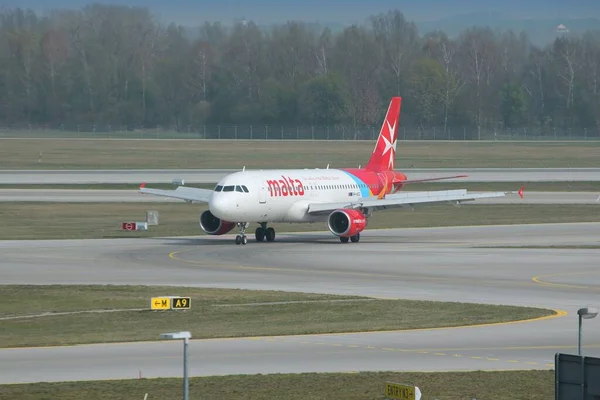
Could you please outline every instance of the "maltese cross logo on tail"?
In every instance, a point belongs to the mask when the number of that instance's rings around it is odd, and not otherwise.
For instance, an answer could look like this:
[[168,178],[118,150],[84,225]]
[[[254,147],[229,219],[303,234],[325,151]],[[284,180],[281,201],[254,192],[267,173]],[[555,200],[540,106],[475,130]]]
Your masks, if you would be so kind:
[[399,123],[399,117],[401,105],[401,97],[393,97],[390,103],[371,157],[368,163],[366,164],[365,169],[373,171],[380,171],[393,170],[397,143],[397,130]]
[[[389,151],[389,155],[388,168],[389,170],[393,170],[394,166],[394,161],[396,149],[397,141],[395,133],[396,125],[396,120],[392,126],[386,119],[386,123],[388,128],[388,132],[389,138],[384,135],[381,136],[385,143],[385,148],[382,154],[384,157]],[[393,139],[393,144],[392,142]]]

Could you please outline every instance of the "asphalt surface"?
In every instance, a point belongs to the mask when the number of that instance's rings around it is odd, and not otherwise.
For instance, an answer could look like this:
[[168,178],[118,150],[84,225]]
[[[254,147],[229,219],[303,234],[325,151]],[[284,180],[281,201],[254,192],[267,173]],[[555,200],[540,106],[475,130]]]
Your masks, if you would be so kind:
[[[182,179],[190,183],[214,183],[224,176],[240,170],[226,169],[175,169],[159,170],[155,169],[139,170],[0,170],[0,184],[76,184],[119,183],[140,184],[141,182],[154,183],[169,183],[176,179]],[[517,168],[513,169],[499,168],[430,169],[405,168],[400,170],[411,179],[424,179],[442,176],[450,176],[468,174],[467,178],[459,179],[466,182],[533,182],[556,181],[600,181],[600,168]]]
[[[137,284],[266,289],[323,293],[353,294],[382,297],[532,306],[564,310],[559,317],[536,321],[488,326],[396,332],[203,340],[192,340],[190,347],[190,372],[192,376],[226,374],[380,370],[409,371],[552,368],[555,352],[577,353],[577,308],[585,306],[600,306],[600,250],[592,248],[505,248],[509,246],[600,246],[600,223],[405,229],[364,231],[359,244],[342,244],[329,233],[278,234],[275,244],[250,242],[245,246],[233,245],[233,235],[180,238],[47,241],[0,241],[0,275],[4,284]],[[0,350],[0,383],[123,378],[181,376],[181,342],[149,342]],[[600,319],[584,322],[583,348],[585,355],[600,356]]]
[[[136,190],[119,190],[41,189],[0,189],[0,202],[130,202],[139,203],[146,202],[151,203],[184,202],[181,200],[141,194]],[[523,199],[516,195],[512,195],[501,198],[480,199],[475,202],[479,204],[600,204],[600,192],[526,192]]]

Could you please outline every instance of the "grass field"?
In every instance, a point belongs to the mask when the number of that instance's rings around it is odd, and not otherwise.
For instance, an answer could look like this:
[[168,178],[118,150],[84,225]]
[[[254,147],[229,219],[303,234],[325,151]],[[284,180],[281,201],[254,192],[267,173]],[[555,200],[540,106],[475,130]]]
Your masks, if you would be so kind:
[[[65,314],[17,319],[4,319],[0,325],[0,346],[5,347],[148,340],[157,340],[160,333],[166,330],[191,330],[196,338],[209,338],[385,330],[467,325],[528,319],[555,314],[550,310],[532,308],[461,303],[396,300],[382,300],[353,296],[341,296],[265,291],[193,288],[129,286],[65,286],[61,285],[43,286],[28,286],[9,285],[0,287],[4,299],[0,304],[0,318],[15,315],[28,316],[49,312],[57,313],[88,310],[129,310],[118,312]],[[164,295],[179,295],[191,298],[191,309],[186,311],[158,312],[149,310],[149,298]]]
[[[454,182],[422,183],[406,186],[401,190],[409,191],[449,190],[454,189],[466,189],[470,191],[503,191],[518,190],[521,186],[525,186],[526,192],[533,191],[583,191],[600,192],[600,181],[580,182]],[[58,189],[101,190],[137,190],[140,185],[132,184],[117,184],[25,184],[21,185],[17,184],[0,184],[0,190],[5,189]],[[148,187],[167,190],[176,188],[172,184],[166,183],[151,183]],[[201,188],[213,189],[216,183],[209,183],[207,184],[189,184],[185,186]]]
[[[70,140],[66,139],[32,140],[2,140],[0,147],[0,169],[65,169],[172,168],[242,168],[304,168],[325,167],[328,163],[332,168],[351,167],[365,164],[374,146],[374,141],[342,141],[338,142],[316,141],[222,141],[202,140]],[[600,159],[600,141],[594,142],[451,142],[410,141],[398,143],[395,168],[424,167],[450,168],[489,167],[523,168],[528,167],[597,167]]]
[[[546,400],[554,398],[554,371],[508,371],[494,372],[476,371],[471,372],[423,373],[400,373],[384,372],[380,373],[322,374],[287,374],[190,378],[190,399],[222,399],[235,400],[239,399],[268,400],[276,399],[297,400],[318,400],[333,399],[356,400],[383,400],[385,383],[392,382],[416,385],[422,390],[422,399],[455,400],[473,399],[482,400]],[[148,379],[113,381],[61,383],[43,383],[24,385],[0,385],[0,398],[15,400],[59,399],[64,400],[105,400],[122,400],[143,399],[148,394],[147,400],[175,400],[181,398],[182,387],[181,379]]]
[[[195,235],[203,234],[198,224],[199,214],[207,208],[203,205],[172,203],[141,204],[133,203],[19,203],[5,202],[0,208],[0,239],[47,239],[92,238],[145,237]],[[480,205],[472,204],[458,207],[450,205],[439,205],[417,208],[413,212],[409,209],[389,210],[375,213],[369,220],[367,229],[386,228],[507,224],[575,222],[600,222],[600,215],[597,205]],[[145,210],[155,210],[159,212],[159,226],[150,226],[147,232],[125,232],[121,230],[121,222],[145,221]],[[319,231],[327,230],[326,222],[310,224],[271,224],[279,232]]]

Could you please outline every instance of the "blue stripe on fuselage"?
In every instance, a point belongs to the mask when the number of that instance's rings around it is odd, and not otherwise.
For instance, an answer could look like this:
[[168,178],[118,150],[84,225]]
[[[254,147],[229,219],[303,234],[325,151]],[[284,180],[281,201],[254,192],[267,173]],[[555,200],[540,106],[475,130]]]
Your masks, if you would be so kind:
[[360,191],[362,197],[368,197],[372,196],[372,192],[371,194],[369,187],[365,184],[367,183],[364,182],[356,176],[351,173],[347,171],[342,171],[345,173],[353,179],[356,184],[357,184]]

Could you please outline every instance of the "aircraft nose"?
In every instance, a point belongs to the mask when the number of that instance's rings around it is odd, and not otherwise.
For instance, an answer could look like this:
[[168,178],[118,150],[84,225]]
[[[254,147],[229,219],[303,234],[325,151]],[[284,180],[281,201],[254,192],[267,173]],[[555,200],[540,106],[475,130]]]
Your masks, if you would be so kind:
[[228,201],[221,194],[215,193],[212,197],[209,204],[209,209],[212,214],[221,219],[225,219],[225,216],[227,212],[228,207],[227,206]]

